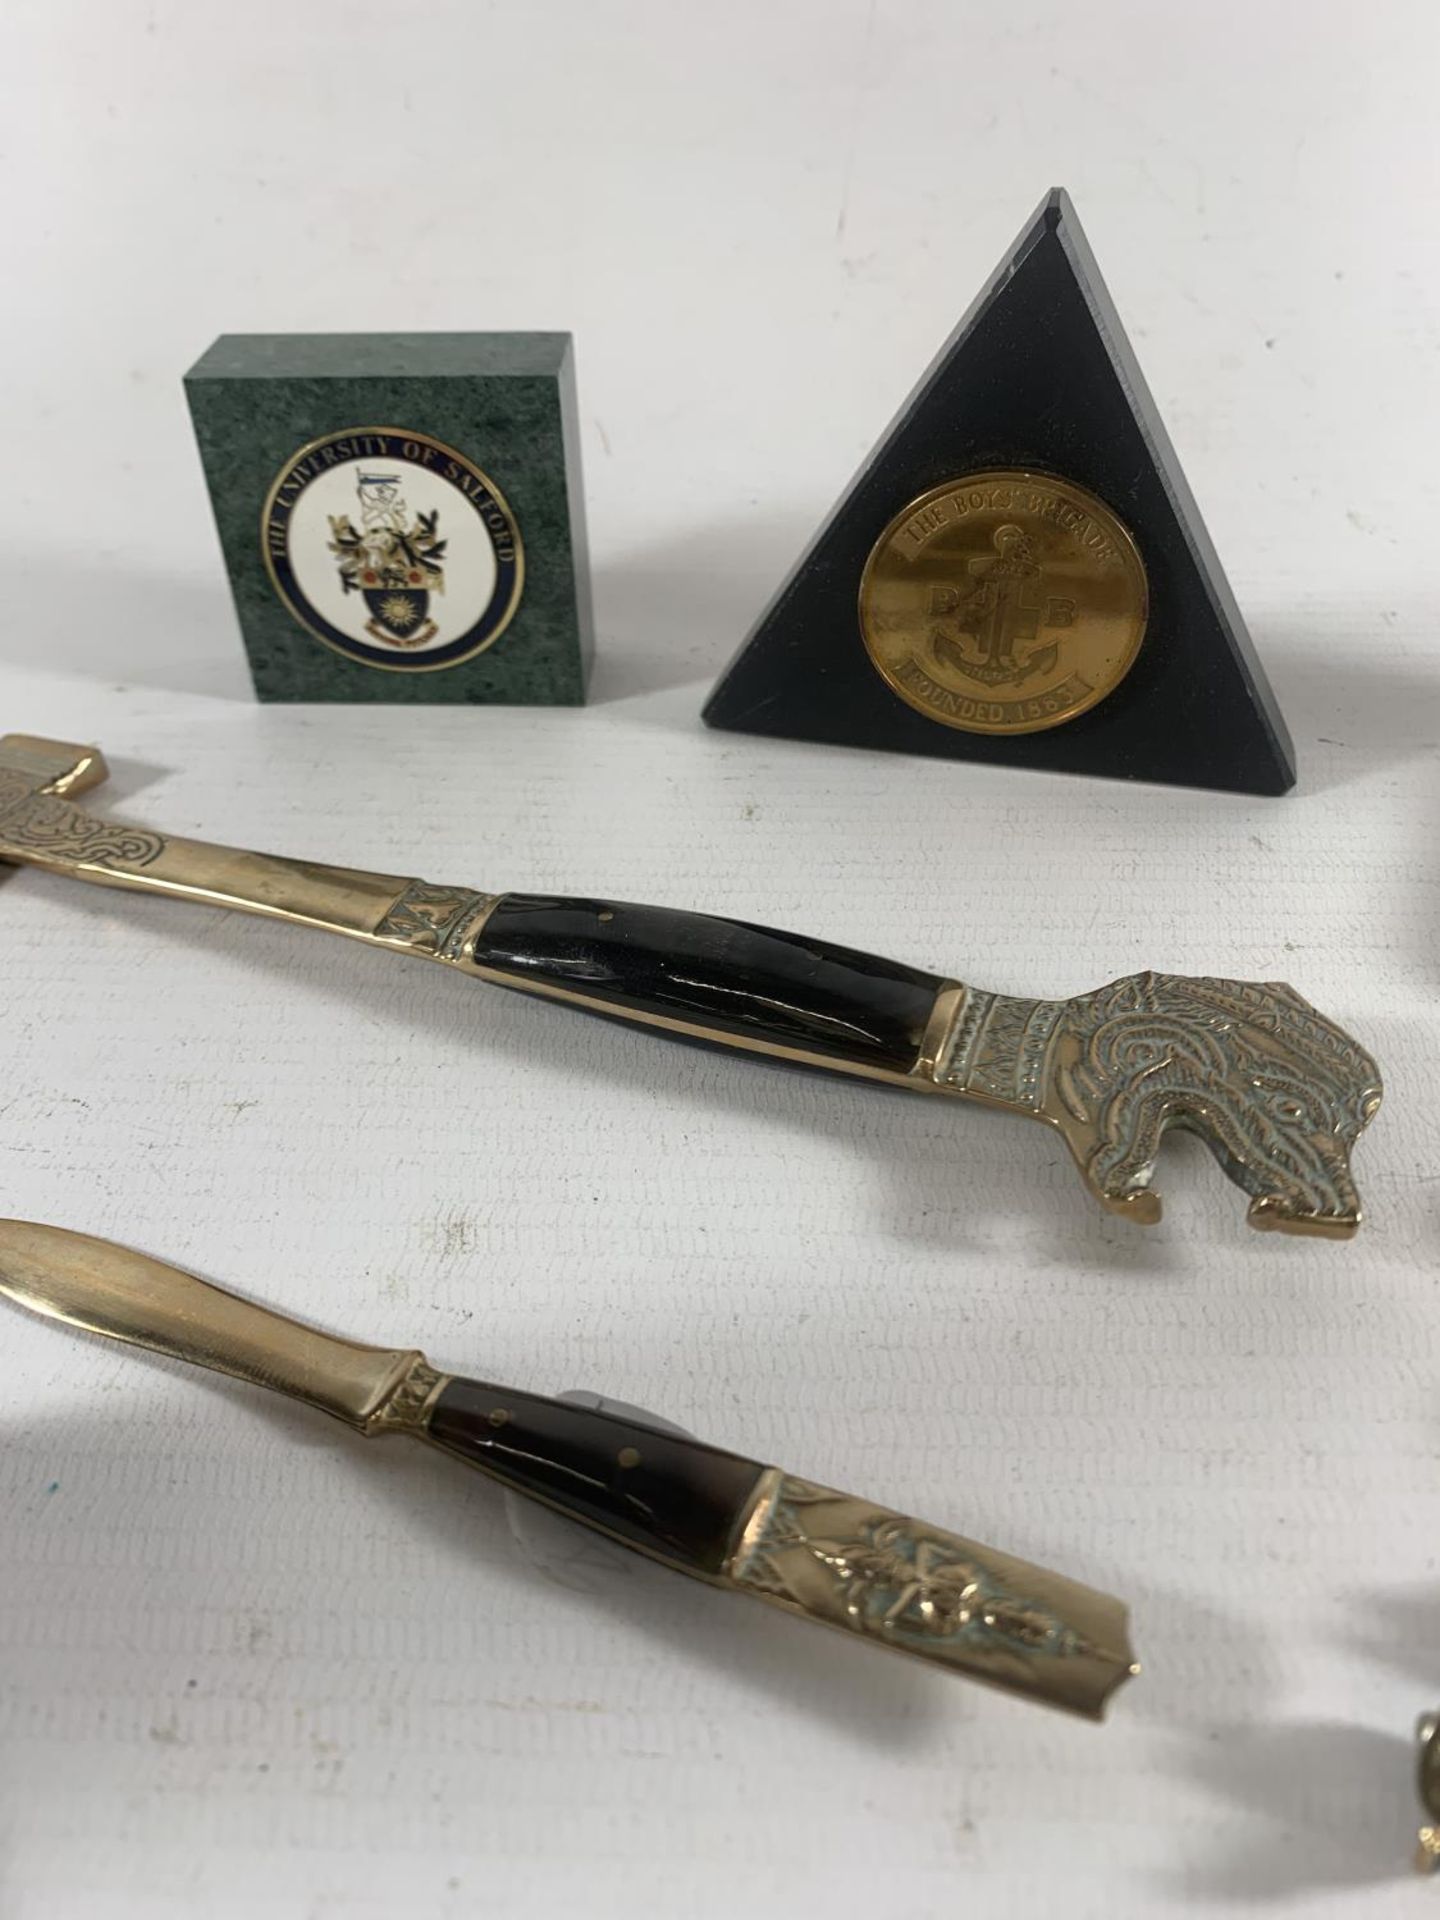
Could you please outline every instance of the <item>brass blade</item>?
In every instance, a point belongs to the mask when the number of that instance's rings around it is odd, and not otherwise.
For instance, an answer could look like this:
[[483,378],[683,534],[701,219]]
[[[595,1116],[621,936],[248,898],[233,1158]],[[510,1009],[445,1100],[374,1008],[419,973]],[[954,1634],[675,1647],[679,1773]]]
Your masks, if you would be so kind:
[[307,1402],[366,1433],[383,1427],[396,1390],[420,1369],[434,1379],[419,1351],[382,1349],[329,1335],[244,1299],[195,1276],[110,1241],[36,1223],[0,1219],[0,1291],[38,1314],[233,1376]]

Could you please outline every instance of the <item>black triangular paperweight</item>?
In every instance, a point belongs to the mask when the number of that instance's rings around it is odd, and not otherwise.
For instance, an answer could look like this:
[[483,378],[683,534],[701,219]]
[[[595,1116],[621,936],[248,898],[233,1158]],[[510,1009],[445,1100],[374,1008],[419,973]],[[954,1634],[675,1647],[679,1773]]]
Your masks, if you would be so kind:
[[[913,392],[710,695],[703,716],[710,726],[767,735],[1053,770],[1266,794],[1281,794],[1295,783],[1294,747],[1160,418],[1067,196],[1057,188],[1045,201]],[[960,477],[995,469],[1059,478],[1095,495],[1129,530],[1148,576],[1149,616],[1135,662],[1106,697],[1065,723],[1025,732],[966,731],[916,710],[881,678],[862,638],[858,602],[862,572],[883,530],[917,498]]]

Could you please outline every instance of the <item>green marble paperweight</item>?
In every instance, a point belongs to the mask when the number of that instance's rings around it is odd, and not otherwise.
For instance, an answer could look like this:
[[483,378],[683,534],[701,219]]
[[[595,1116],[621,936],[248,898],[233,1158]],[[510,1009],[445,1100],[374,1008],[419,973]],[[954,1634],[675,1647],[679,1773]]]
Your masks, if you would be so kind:
[[222,335],[185,376],[186,391],[256,692],[261,700],[582,704],[593,641],[571,336],[561,333],[455,334]]

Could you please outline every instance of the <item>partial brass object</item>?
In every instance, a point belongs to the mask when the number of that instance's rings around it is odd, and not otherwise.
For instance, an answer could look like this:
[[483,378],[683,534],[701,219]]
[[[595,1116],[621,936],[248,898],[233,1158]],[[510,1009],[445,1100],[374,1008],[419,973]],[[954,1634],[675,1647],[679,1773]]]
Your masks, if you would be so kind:
[[1416,1724],[1417,1768],[1417,1790],[1422,1807],[1430,1819],[1419,1828],[1414,1862],[1417,1872],[1431,1874],[1440,1868],[1440,1711],[1422,1715]]
[[[1250,1196],[1249,1222],[1257,1228],[1348,1239],[1362,1218],[1349,1160],[1355,1143],[1381,1102],[1377,1063],[1351,1037],[1284,984],[1141,972],[1065,1000],[1017,998],[816,944],[817,960],[851,981],[904,977],[904,991],[926,997],[897,1053],[855,1044],[849,1006],[808,1009],[762,994],[742,967],[725,986],[689,978],[683,984],[711,995],[703,1010],[662,1011],[656,994],[602,990],[590,961],[563,969],[505,958],[485,929],[528,899],[258,854],[116,824],[82,810],[73,799],[106,776],[98,750],[12,735],[0,740],[0,858],[105,886],[163,894],[312,926],[449,966],[488,981],[689,1038],[928,1093],[962,1097],[1038,1120],[1060,1131],[1091,1193],[1109,1210],[1143,1225],[1159,1221],[1162,1203],[1151,1182],[1162,1137],[1171,1127],[1199,1134],[1231,1180]],[[666,921],[663,911],[541,900],[536,908],[583,918],[607,965],[631,952],[618,930],[636,917]],[[798,937],[728,922],[705,922],[728,938],[756,937],[766,952],[802,946]],[[673,915],[692,941],[703,916]],[[710,1009],[741,1006],[743,1019]]]
[[1114,1691],[1136,1671],[1123,1603],[1096,1590],[919,1521],[660,1428],[439,1372],[417,1351],[374,1348],[324,1333],[116,1243],[35,1223],[0,1220],[0,1291],[37,1314],[228,1374],[304,1401],[367,1436],[403,1434],[426,1440],[514,1489],[682,1573],[777,1605],[790,1612],[1030,1699],[1098,1719]]

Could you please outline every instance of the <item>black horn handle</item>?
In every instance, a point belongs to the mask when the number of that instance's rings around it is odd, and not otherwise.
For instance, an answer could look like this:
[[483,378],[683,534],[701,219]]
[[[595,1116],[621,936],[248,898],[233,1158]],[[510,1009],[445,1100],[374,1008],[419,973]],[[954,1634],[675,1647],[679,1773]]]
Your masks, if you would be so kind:
[[486,919],[474,946],[473,965],[498,982],[682,1033],[816,1064],[902,1075],[916,1062],[937,994],[946,983],[940,977],[817,939],[706,914],[602,900],[509,893],[501,896]]
[[718,1577],[765,1470],[760,1463],[621,1416],[465,1378],[454,1378],[445,1385],[428,1414],[428,1438],[511,1488],[678,1568],[703,1577]]

